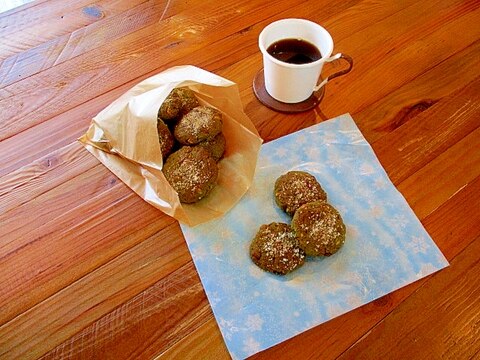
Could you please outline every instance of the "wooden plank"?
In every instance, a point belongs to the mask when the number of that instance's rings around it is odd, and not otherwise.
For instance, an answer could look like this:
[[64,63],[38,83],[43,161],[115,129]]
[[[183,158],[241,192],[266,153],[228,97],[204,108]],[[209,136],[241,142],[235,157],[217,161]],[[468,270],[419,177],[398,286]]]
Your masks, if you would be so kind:
[[[358,92],[349,92],[355,98],[348,98],[346,105],[365,117],[359,121],[377,151],[385,155],[381,160],[393,175],[397,184],[404,184],[403,190],[409,200],[415,203],[414,210],[422,216],[422,221],[449,259],[467,246],[478,232],[479,194],[478,157],[473,146],[478,142],[478,125],[474,123],[478,115],[477,70],[478,36],[471,16],[478,17],[477,5],[472,2],[438,2],[438,12],[433,1],[419,5],[414,4],[392,13],[391,17],[380,20],[377,30],[402,28],[397,38],[386,39],[386,32],[375,34],[373,29],[354,20],[352,29],[347,20],[353,18],[338,10],[344,17],[333,32],[336,39],[340,36],[337,46],[348,53],[343,44],[354,45],[360,55],[356,64],[368,72],[353,73],[344,78],[344,85],[363,83],[364,87],[357,87]],[[13,259],[32,261],[40,260],[40,264],[34,263],[30,274],[20,267],[19,278],[0,279],[10,287],[25,282],[29,284],[19,286],[18,294],[13,291],[9,301],[21,303],[15,308],[5,307],[10,316],[18,316],[2,326],[8,337],[20,338],[16,344],[19,357],[23,347],[21,341],[28,341],[37,324],[47,328],[45,335],[40,333],[40,342],[47,337],[45,349],[42,343],[34,343],[31,348],[33,354],[41,354],[58,344],[58,351],[50,353],[54,358],[70,353],[78,357],[90,357],[91,351],[101,355],[112,353],[118,356],[129,354],[132,358],[151,357],[159,351],[166,357],[172,356],[181,357],[193,352],[206,353],[199,337],[214,338],[212,354],[225,355],[225,351],[197,278],[192,280],[192,298],[204,303],[181,309],[189,313],[185,319],[181,314],[166,325],[173,329],[174,336],[162,327],[162,320],[172,313],[171,308],[160,314],[154,310],[152,317],[142,317],[140,323],[121,321],[126,318],[135,320],[135,314],[142,314],[140,305],[152,310],[157,300],[143,301],[153,283],[144,283],[130,293],[128,280],[125,288],[121,283],[125,276],[134,282],[125,266],[121,269],[109,298],[116,297],[111,303],[97,296],[103,286],[110,287],[108,272],[95,279],[98,290],[81,284],[84,277],[94,274],[120,257],[140,246],[143,237],[154,234],[166,225],[155,218],[157,212],[143,207],[150,207],[130,192],[123,193],[127,188],[122,184],[113,184],[112,190],[101,191],[108,186],[109,175],[99,164],[57,185],[59,189],[47,189],[31,200],[24,194],[35,194],[35,187],[27,188],[38,178],[32,177],[22,182],[20,187],[8,193],[22,195],[19,199],[9,198],[10,211],[22,217],[19,221],[34,238],[21,247],[12,247],[8,253],[8,269],[16,265]],[[108,73],[111,66],[118,66],[124,71],[129,71],[134,64],[140,68],[142,63],[130,57],[136,55],[117,47],[120,54],[95,52],[104,60],[112,55],[115,63],[102,68],[99,62],[85,68],[91,77],[78,78],[74,70],[62,79],[52,74],[53,83],[48,77],[32,76],[32,83],[20,81],[8,89],[0,90],[0,96],[16,94],[8,92],[14,88],[24,93],[24,103],[32,92],[26,85],[38,85],[33,94],[41,94],[41,89],[53,89],[52,97],[57,96],[52,84],[76,90],[71,92],[60,90],[63,101],[46,99],[45,107],[40,106],[37,114],[35,105],[23,114],[25,118],[31,115],[34,121],[26,120],[27,128],[21,126],[0,147],[7,142],[8,164],[6,175],[21,167],[33,169],[29,164],[42,156],[48,157],[56,148],[68,145],[74,140],[74,135],[87,127],[90,116],[114,99],[113,94],[121,94],[126,81],[132,84],[160,69],[157,61],[154,65],[152,54],[159,56],[167,54],[165,66],[191,60],[192,55],[182,42],[176,56],[169,55],[167,46],[160,52],[147,45],[147,50],[140,45],[140,55],[146,59],[146,71],[137,70],[138,77],[127,75],[127,80],[116,77],[115,89],[104,84],[92,89],[86,89],[91,84],[98,85],[96,71],[102,73],[98,78],[107,82],[112,73]],[[226,23],[231,35],[223,40],[219,29],[223,24],[211,22],[196,34],[186,33],[188,46],[197,50],[194,64],[203,64],[210,70],[219,70],[227,77],[238,82],[247,106],[247,114],[252,114],[255,123],[269,139],[344,112],[338,107],[333,115],[328,109],[290,117],[273,117],[267,109],[255,102],[251,90],[251,78],[246,75],[256,70],[262,63],[255,43],[258,32],[265,23],[279,16],[297,14],[295,5],[290,11],[277,13],[264,11],[270,18],[258,22],[252,6],[248,22],[253,25],[234,32],[236,24]],[[334,356],[340,354],[356,340],[396,307],[401,309],[404,300],[429,278],[381,299],[354,312],[359,314],[330,322],[302,336],[301,340],[292,339],[285,347],[275,348],[259,357],[285,356],[285,350],[306,357],[318,357],[318,340],[326,345],[321,349],[327,353],[332,349]],[[79,316],[81,330],[72,326],[77,320],[67,316],[63,319],[63,308],[58,303],[71,286],[74,291],[69,292],[72,304],[67,306],[75,315],[76,307],[87,310]],[[368,83],[370,65],[381,70],[394,68],[385,84]],[[355,5],[368,4],[380,12],[380,5],[369,1],[353,2],[346,5],[345,11],[352,12]],[[464,19],[464,32],[451,32],[457,39],[448,38],[448,29]],[[355,26],[373,38],[358,44],[351,40],[349,34],[360,41]],[[54,183],[54,170],[42,175],[41,185]],[[56,255],[44,254],[50,249],[57,249],[57,245],[68,254],[61,254],[57,268]],[[451,78],[452,86],[427,91],[437,79],[441,85]],[[98,227],[110,232],[104,238],[96,239],[91,234]],[[423,138],[413,130],[423,125],[431,138]],[[30,278],[45,288],[46,298],[29,282]],[[67,58],[72,54],[88,63],[89,59],[83,53],[76,56],[75,50],[65,52]],[[420,53],[419,64],[401,60],[405,59],[416,60],[411,55],[415,50]],[[243,11],[245,7],[232,3],[229,14],[234,19],[233,9]],[[338,92],[330,94],[339,104],[343,94],[338,86]],[[163,298],[175,298],[177,293],[173,286]],[[128,44],[139,39],[136,34],[123,43],[116,39],[116,44]],[[328,7],[326,18],[331,19],[338,8]],[[442,186],[427,178],[432,176],[447,175],[440,179]],[[73,199],[74,191],[84,189],[85,193],[78,199]],[[72,206],[71,212],[60,213],[65,202]],[[308,2],[309,11],[323,6],[319,3]],[[175,227],[171,238],[181,239],[181,232]],[[51,130],[56,134],[33,134],[40,129]],[[10,221],[8,228],[14,235],[19,228]],[[120,207],[107,208],[103,213],[101,206],[106,202]],[[392,63],[383,64],[377,54],[385,58],[392,57]],[[432,186],[427,197],[422,194],[422,186]],[[327,87],[327,94],[337,86],[343,78]],[[425,33],[424,37],[415,37],[414,28]],[[55,204],[60,206],[49,215],[46,210]],[[61,231],[52,231],[51,226],[58,221]],[[199,21],[212,21],[225,18],[213,16]],[[29,139],[36,140],[41,150],[28,143]],[[94,186],[100,180],[98,191],[87,186],[86,181]],[[81,100],[71,99],[78,88]],[[23,219],[28,216],[38,212],[38,219]],[[93,344],[83,352],[79,350],[85,343]],[[53,267],[49,268],[42,261],[44,256]],[[245,73],[239,71],[244,65],[251,68]],[[160,294],[166,289],[159,288],[151,293]],[[465,52],[469,57],[462,61],[459,56]],[[104,97],[99,100],[92,98],[103,92]],[[151,269],[153,257],[144,265]],[[438,128],[433,127],[435,118],[440,120]],[[388,139],[397,147],[388,149]],[[378,53],[374,52],[376,43],[382,48]],[[136,254],[144,260],[144,249]],[[442,68],[448,71],[448,77],[440,73]],[[183,15],[193,16],[195,11],[191,10]],[[175,351],[164,351],[174,344]],[[73,232],[64,231],[73,224]],[[133,336],[137,345],[128,342]],[[27,304],[24,299],[31,296],[31,302]],[[24,329],[24,333],[15,332],[17,328]],[[459,81],[450,73],[458,73]],[[14,154],[14,149],[21,149],[18,155]],[[446,53],[435,57],[442,49]],[[60,124],[66,124],[65,129],[59,129]],[[69,193],[69,198],[65,199],[61,195]],[[90,194],[100,196],[90,200]],[[106,50],[115,48],[109,43]],[[466,178],[459,177],[466,170]],[[96,251],[103,252],[105,256],[99,256]],[[158,28],[153,36],[161,34]],[[182,20],[180,16],[170,21]],[[451,119],[441,119],[442,114]],[[65,155],[65,148],[58,155]],[[145,210],[147,219],[142,220]],[[73,61],[71,66],[81,64]],[[188,336],[191,327],[195,330]],[[393,109],[385,113],[384,108]],[[123,228],[117,230],[119,222]],[[413,15],[410,20],[405,14]],[[184,248],[182,255],[188,255]],[[121,303],[130,304],[124,308]],[[110,340],[109,333],[115,333]],[[187,334],[185,340],[178,340]],[[412,52],[404,51],[408,47]]]
[[67,44],[62,41],[62,36],[114,15],[121,13],[145,1],[146,0],[132,0],[128,2],[120,0],[101,0],[97,1],[87,0],[73,1],[57,1],[55,5],[51,4],[40,5],[35,12],[35,18],[32,18],[31,13],[20,12],[12,16],[16,19],[3,19],[8,24],[3,25],[0,18],[0,35],[2,38],[2,44],[0,48],[0,59],[5,59],[17,53],[37,46],[52,39],[57,39],[58,45]]
[[[67,212],[94,197],[99,196],[102,192],[111,190],[118,194],[127,195],[129,191],[126,185],[121,184],[117,178],[102,165],[97,165],[91,169],[87,170],[70,181],[62,179],[64,182],[57,185],[50,191],[37,195],[29,195],[30,199],[36,199],[14,207],[9,211],[4,211],[0,213],[0,222],[2,225],[2,233],[0,236],[0,259],[16,249],[23,247],[31,241],[32,234],[38,235],[38,228],[47,223],[51,225],[55,224],[56,220]],[[116,189],[112,189],[115,185]]]
[[463,187],[473,181],[476,177],[480,175],[480,151],[475,151],[478,145],[478,138],[480,135],[480,128],[478,128],[460,141],[401,183],[398,187],[399,191],[403,194],[419,218],[423,218],[440,206]]
[[[143,237],[143,241],[98,269],[21,315],[0,327],[0,356],[11,358],[33,359],[37,358],[76,333],[80,327],[90,323],[105,313],[115,309],[108,323],[104,324],[108,329],[127,337],[131,335],[123,332],[125,327],[133,324],[124,320],[130,317],[131,308],[141,308],[143,318],[159,318],[166,321],[163,325],[172,338],[179,335],[173,324],[183,319],[194,328],[196,320],[200,318],[190,314],[197,306],[202,306],[206,301],[205,296],[198,295],[203,292],[196,275],[190,266],[184,266],[191,259],[182,238],[178,237],[178,225],[174,224],[158,232]],[[164,278],[151,293],[136,297],[134,296]],[[142,318],[139,318],[135,326],[142,328]],[[148,348],[150,340],[147,336],[144,346]],[[139,349],[131,349],[133,355]],[[164,288],[168,283],[169,289]]]
[[[167,8],[165,2],[151,3],[143,0],[129,3],[130,8],[125,9],[119,8],[100,21],[96,21],[67,33],[66,33],[7,57],[0,65],[0,86],[6,86],[12,84],[39,72],[97,48],[128,34],[159,21],[172,13],[178,13],[192,5],[188,2],[171,2]],[[73,15],[78,16],[79,8]]]
[[[3,27],[7,27],[7,24],[4,22],[6,18],[11,18],[15,15],[13,14],[17,14],[20,12],[24,12],[29,9],[36,7],[41,4],[52,0],[35,0],[37,1],[27,3],[4,12],[0,13],[0,23],[3,29]],[[33,10],[28,10],[31,11]]]
[[478,326],[480,319],[480,262],[478,256],[480,252],[480,236],[458,256],[453,261],[450,267],[437,274],[432,278],[381,322],[338,359],[353,359],[394,358],[400,359],[415,358],[425,358],[472,359],[480,350],[480,344],[478,340],[480,333]]
[[[28,234],[12,243],[7,243],[5,256],[0,259],[0,266],[3,270],[0,274],[0,280],[4,284],[0,290],[0,324],[13,318],[61,289],[134,246],[166,226],[175,222],[172,218],[167,216],[141,199],[123,184],[119,183],[106,191],[102,192],[59,216],[53,219],[48,217],[49,208],[44,206],[40,215],[29,212],[29,216],[42,216],[48,220]],[[39,199],[48,203],[49,193]],[[75,196],[75,192],[68,195]]]
[[[43,360],[69,357],[95,359],[101,359],[106,354],[113,358],[127,357],[132,358],[152,358],[162,349],[168,348],[190,333],[195,333],[197,329],[213,316],[192,262],[189,262],[160,280],[144,291],[119,306],[50,351],[42,357]],[[135,346],[127,345],[132,333],[139,340]],[[131,321],[121,321],[128,316]],[[205,346],[209,343],[204,341]]]
[[[456,92],[436,101],[435,105],[424,111],[402,125],[395,132],[387,134],[371,145],[375,151],[393,183],[397,185],[460,140],[479,127],[480,109],[480,77],[477,77],[468,85]],[[412,86],[408,93],[413,92],[418,87]],[[371,118],[366,120],[371,123]],[[409,101],[405,96],[405,102]],[[364,118],[361,116],[359,122]],[[359,117],[355,116],[355,121]],[[365,125],[365,121],[360,124]]]
[[[480,60],[478,56],[480,49],[480,41],[476,41],[470,46],[450,57],[383,98],[353,115],[365,136],[370,142],[374,142],[391,131],[405,124],[411,119],[425,112],[415,120],[423,121],[433,114],[437,114],[437,107],[442,106],[439,112],[448,111],[450,100],[446,99],[447,104],[442,105],[445,97],[451,97],[454,102],[457,95],[461,98],[472,99],[473,103],[464,105],[466,112],[475,111],[477,99],[475,95],[475,90],[478,96],[478,85],[476,81],[480,72]],[[464,91],[465,79],[473,79],[471,83]],[[448,84],[447,86],[431,87],[431,83]],[[464,93],[472,90],[474,93]]]
[[113,101],[123,93],[126,89],[117,89],[91,100],[79,107],[76,107],[60,115],[52,118],[32,128],[27,129],[16,136],[0,141],[0,152],[2,155],[2,166],[0,169],[0,177],[15,171],[41,158],[48,158],[51,153],[56,153],[61,148],[68,147],[80,137],[87,130],[92,118],[96,115],[109,103]]
[[84,149],[80,143],[76,142],[57,150],[33,162],[27,166],[21,169],[6,175],[0,178],[0,210],[5,213],[27,202],[78,175],[90,169],[99,164],[99,161]]
[[447,201],[425,218],[422,222],[436,243],[447,258],[451,260],[464,249],[468,247],[472,241],[480,236],[480,228],[478,225],[480,222],[480,176],[459,191]]
[[229,359],[230,357],[221,334],[215,321],[212,316],[208,321],[186,337],[182,339],[177,343],[164,352],[157,354],[154,360],[165,359],[174,359],[195,360],[197,359],[210,360]]

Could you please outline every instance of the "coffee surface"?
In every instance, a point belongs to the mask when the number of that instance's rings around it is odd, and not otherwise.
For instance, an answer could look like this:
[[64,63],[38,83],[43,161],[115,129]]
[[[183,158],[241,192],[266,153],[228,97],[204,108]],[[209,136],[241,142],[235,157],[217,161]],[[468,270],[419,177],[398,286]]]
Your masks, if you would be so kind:
[[292,64],[304,64],[313,62],[321,58],[320,50],[314,45],[307,41],[302,39],[290,38],[280,40],[273,43],[267,48],[267,52],[278,60]]

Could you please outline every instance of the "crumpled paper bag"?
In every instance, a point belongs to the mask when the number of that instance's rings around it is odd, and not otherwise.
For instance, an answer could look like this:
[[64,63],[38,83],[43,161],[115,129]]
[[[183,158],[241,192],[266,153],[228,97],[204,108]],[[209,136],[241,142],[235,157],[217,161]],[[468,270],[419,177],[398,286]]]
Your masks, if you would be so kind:
[[[79,140],[84,146],[91,153],[128,186],[150,204],[187,225],[192,226],[220,217],[235,205],[246,192],[251,184],[254,175],[258,154],[262,141],[254,125],[244,112],[236,84],[219,76],[193,66],[178,66],[166,70],[141,82],[128,91],[93,118],[88,130]],[[174,87],[187,87],[194,91],[201,104],[214,107],[223,113],[223,130],[226,140],[226,150],[224,158],[219,162],[219,174],[216,186],[208,196],[194,204],[184,204],[180,202],[177,194],[167,181],[161,171],[163,163],[157,132],[157,113],[162,103]]]

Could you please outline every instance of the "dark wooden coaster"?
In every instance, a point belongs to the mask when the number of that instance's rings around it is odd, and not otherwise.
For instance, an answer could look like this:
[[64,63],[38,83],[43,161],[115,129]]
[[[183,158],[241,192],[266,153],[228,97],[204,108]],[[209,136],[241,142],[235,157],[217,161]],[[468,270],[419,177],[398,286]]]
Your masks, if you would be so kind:
[[254,78],[253,82],[253,86],[254,92],[259,101],[266,106],[271,109],[279,112],[288,113],[295,113],[304,112],[312,109],[319,105],[324,95],[324,87],[312,94],[312,96],[306,100],[298,103],[286,103],[278,101],[269,95],[265,87],[264,73],[262,68],[257,73]]

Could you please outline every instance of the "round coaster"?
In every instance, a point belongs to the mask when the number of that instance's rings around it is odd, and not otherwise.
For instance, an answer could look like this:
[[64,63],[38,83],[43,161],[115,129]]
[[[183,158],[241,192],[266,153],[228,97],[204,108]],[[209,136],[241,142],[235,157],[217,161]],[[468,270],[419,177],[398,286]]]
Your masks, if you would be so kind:
[[307,99],[301,102],[297,103],[287,103],[281,102],[277,100],[270,96],[266,90],[265,85],[264,73],[262,68],[257,73],[254,78],[253,82],[253,86],[254,92],[259,101],[266,106],[271,109],[279,112],[290,113],[297,113],[307,111],[312,109],[316,107],[320,103],[323,98],[324,94],[324,87],[314,93]]

